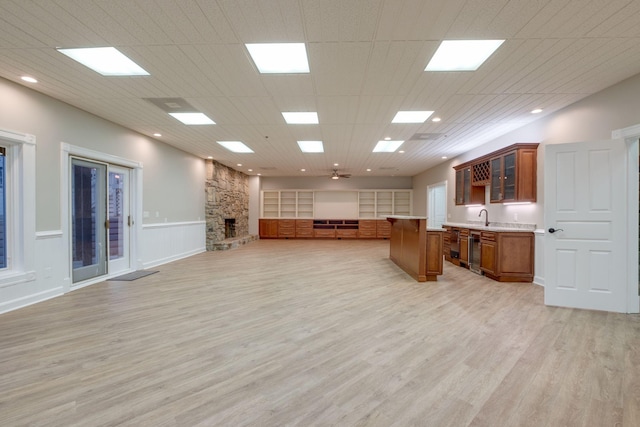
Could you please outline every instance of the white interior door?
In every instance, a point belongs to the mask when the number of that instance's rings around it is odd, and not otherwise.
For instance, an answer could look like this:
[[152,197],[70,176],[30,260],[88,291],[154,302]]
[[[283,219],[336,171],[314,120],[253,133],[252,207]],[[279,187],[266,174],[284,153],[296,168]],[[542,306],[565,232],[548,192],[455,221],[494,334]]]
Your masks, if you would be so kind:
[[627,297],[628,284],[627,265],[627,237],[626,228],[628,212],[627,203],[627,150],[623,140],[545,145],[544,204],[545,228],[545,304],[560,306],[620,312],[628,312]]
[[446,200],[446,182],[427,186],[427,214],[428,218],[427,222],[429,227],[441,227],[446,221],[446,209],[447,205]]
[[130,169],[111,165],[110,164],[108,176],[108,205],[107,203],[109,225],[108,236],[109,255],[108,260],[108,270],[110,275],[128,271],[131,265],[130,258],[130,228],[132,224],[132,220],[130,206]]

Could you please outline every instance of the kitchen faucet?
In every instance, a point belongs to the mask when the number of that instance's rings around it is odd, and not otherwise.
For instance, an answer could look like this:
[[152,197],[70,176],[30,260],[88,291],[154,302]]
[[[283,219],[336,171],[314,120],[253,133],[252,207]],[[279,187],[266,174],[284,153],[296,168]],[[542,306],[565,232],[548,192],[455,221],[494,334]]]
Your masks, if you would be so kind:
[[486,215],[485,216],[485,226],[486,228],[489,224],[488,215],[488,211],[485,209],[481,209],[478,216],[481,217],[483,211],[484,211]]

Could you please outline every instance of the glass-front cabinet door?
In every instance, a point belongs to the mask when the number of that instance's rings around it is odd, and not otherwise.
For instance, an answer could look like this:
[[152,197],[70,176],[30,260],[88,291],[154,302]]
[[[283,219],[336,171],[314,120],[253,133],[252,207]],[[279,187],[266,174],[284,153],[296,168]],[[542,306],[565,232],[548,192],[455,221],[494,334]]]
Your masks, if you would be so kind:
[[503,174],[502,167],[502,157],[492,158],[490,162],[491,166],[490,195],[490,202],[496,202],[501,201],[503,196],[502,184],[503,180],[502,178]]
[[503,157],[504,176],[503,183],[503,195],[502,200],[507,201],[511,201],[516,199],[516,154],[514,151],[513,153],[505,154]]

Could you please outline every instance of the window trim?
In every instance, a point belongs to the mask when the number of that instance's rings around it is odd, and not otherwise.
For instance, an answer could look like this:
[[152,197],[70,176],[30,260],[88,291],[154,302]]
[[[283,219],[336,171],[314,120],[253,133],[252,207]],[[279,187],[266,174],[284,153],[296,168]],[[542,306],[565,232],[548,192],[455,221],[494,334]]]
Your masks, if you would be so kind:
[[0,288],[35,280],[35,226],[36,220],[35,167],[36,137],[31,135],[0,129],[0,144],[6,147],[6,171],[8,184],[6,214],[8,219],[7,223],[8,247],[8,266],[0,272]]

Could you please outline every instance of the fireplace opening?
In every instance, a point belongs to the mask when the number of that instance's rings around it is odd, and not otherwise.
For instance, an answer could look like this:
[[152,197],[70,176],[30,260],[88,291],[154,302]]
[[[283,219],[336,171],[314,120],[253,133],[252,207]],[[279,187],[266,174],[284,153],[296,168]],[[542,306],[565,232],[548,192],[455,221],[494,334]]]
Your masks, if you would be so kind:
[[225,218],[225,239],[234,238],[236,237],[235,220],[234,218]]

